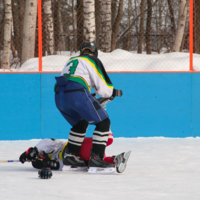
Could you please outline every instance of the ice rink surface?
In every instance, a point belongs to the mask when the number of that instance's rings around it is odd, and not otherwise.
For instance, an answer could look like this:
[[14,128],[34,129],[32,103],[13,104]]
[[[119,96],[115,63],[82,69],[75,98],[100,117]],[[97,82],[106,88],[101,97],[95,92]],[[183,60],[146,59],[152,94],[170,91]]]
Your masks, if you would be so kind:
[[[0,200],[81,200],[158,200],[200,200],[200,138],[164,138],[114,138],[113,144],[106,149],[106,156],[116,155],[124,151],[132,150],[125,172],[121,174],[116,173],[111,175],[89,174],[86,172],[71,172],[53,171],[53,175],[51,179],[44,180],[38,178],[37,170],[32,167],[31,163],[0,163]],[[21,154],[31,146],[35,146],[40,140],[27,140],[25,141],[0,141],[0,160],[17,160]]]

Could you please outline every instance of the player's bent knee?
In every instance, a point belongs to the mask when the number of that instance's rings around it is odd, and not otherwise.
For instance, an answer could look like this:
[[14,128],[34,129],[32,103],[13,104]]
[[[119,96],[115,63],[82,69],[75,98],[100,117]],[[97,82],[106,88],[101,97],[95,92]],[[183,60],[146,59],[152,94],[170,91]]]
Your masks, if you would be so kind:
[[107,118],[106,119],[102,121],[97,124],[96,125],[96,129],[94,129],[101,132],[105,132],[110,130],[110,120],[111,119]]
[[85,133],[87,129],[88,125],[88,122],[86,120],[82,120],[80,121],[75,125],[73,126],[71,130],[78,133]]

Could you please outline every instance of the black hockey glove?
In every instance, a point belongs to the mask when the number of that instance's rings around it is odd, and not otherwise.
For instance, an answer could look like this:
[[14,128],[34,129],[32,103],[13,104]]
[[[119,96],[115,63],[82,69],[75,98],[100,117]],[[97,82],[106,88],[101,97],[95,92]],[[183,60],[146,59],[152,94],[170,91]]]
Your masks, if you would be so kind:
[[91,94],[95,99],[97,95],[96,94],[96,93],[91,93]]
[[36,147],[32,148],[34,147],[30,147],[29,149],[22,154],[20,155],[19,159],[21,163],[23,163],[27,161],[31,161],[35,159],[36,157],[37,154],[38,156],[38,151]]
[[50,169],[51,168],[43,168],[42,170],[38,171],[39,178],[44,179],[48,179],[52,177],[52,173]]
[[39,155],[38,159],[41,159],[43,163],[43,166],[46,167],[50,167],[50,163],[51,159],[50,158],[46,152],[43,151],[39,153]]
[[42,153],[42,157],[38,158],[41,159],[44,167],[49,167],[49,168],[54,170],[58,170],[60,166],[59,162],[56,160],[51,160],[47,153],[43,151]]
[[102,106],[102,108],[103,106],[105,110],[105,108],[107,103],[111,102],[113,99],[114,101],[114,99],[116,96],[121,97],[122,95],[122,90],[119,90],[113,89],[113,93],[111,97],[109,98],[105,98],[101,97],[97,99],[98,101]]
[[31,162],[33,167],[37,169],[43,169],[44,167],[43,160],[39,158],[37,158]]
[[52,160],[48,162],[51,162],[49,163],[50,167],[50,169],[55,170],[59,170],[60,166],[60,163],[56,160]]
[[42,169],[46,166],[49,166],[51,170],[59,170],[60,166],[60,165],[59,161],[55,160],[48,160],[46,161],[45,159],[45,161],[41,158],[36,158],[36,159],[32,161],[32,166],[37,169]]
[[117,95],[117,97],[121,97],[122,95],[122,90],[113,89],[113,93],[111,97],[115,98]]

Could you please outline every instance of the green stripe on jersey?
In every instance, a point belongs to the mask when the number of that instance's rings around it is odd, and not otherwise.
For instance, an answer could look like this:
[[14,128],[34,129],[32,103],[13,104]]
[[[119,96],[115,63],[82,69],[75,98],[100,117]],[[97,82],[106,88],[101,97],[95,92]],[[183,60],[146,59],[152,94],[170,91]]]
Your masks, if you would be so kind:
[[66,75],[67,80],[68,80],[80,83],[81,84],[90,92],[91,92],[90,89],[90,88],[85,80],[79,76],[73,76],[67,77]]
[[85,60],[90,63],[90,65],[94,68],[96,72],[106,85],[111,89],[113,89],[113,84],[107,83],[104,76],[102,72],[97,65],[93,60],[86,56],[78,56],[76,57],[72,57],[69,61],[74,59],[78,59],[77,58]]

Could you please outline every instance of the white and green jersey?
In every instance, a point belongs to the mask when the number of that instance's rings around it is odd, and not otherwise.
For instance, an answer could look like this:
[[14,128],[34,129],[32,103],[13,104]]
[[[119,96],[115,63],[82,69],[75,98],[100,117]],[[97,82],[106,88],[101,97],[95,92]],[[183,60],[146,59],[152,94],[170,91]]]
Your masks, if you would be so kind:
[[93,56],[87,55],[81,55],[79,56],[70,58],[69,60],[64,67],[61,73],[62,76],[66,76],[67,80],[69,80],[77,82],[85,86],[85,88],[89,90],[94,88],[97,94],[105,98],[111,97],[111,96],[113,92],[113,85],[108,76],[103,65],[99,59]]
[[68,142],[65,142],[53,139],[43,139],[45,140],[41,140],[36,146],[36,147],[39,153],[40,152],[44,151],[48,156],[51,160],[56,160],[60,163],[60,167],[59,170],[61,170],[63,166],[64,150]]

